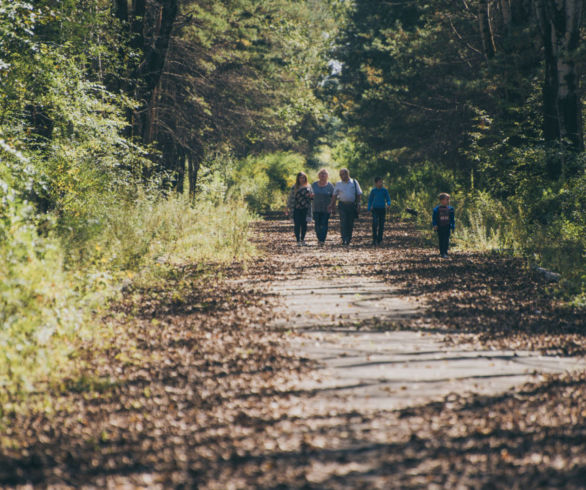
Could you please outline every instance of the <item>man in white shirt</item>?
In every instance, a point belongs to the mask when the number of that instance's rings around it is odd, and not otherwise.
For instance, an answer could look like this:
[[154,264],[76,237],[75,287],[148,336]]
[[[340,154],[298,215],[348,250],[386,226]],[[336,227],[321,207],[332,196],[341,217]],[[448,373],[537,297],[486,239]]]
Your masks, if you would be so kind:
[[344,168],[339,171],[341,181],[335,184],[334,193],[330,204],[328,208],[329,212],[333,212],[337,199],[339,202],[338,207],[340,214],[340,222],[342,242],[343,245],[349,245],[351,241],[355,217],[358,217],[360,206],[360,199],[362,192],[359,184],[355,179],[351,179],[348,169]]

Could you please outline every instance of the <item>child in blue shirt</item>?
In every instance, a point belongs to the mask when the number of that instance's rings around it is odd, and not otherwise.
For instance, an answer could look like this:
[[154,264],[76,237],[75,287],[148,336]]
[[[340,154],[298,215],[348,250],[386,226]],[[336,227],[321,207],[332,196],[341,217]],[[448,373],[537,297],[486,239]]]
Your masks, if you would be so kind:
[[455,215],[454,208],[449,205],[450,199],[450,195],[446,193],[440,193],[439,198],[440,204],[433,209],[432,222],[433,229],[438,233],[440,256],[443,258],[447,258],[448,254],[450,235],[455,228]]
[[368,202],[368,210],[372,212],[373,220],[372,226],[373,238],[373,246],[380,245],[382,241],[385,220],[386,208],[390,206],[390,196],[388,190],[383,187],[383,182],[382,177],[375,177],[375,186],[371,191]]

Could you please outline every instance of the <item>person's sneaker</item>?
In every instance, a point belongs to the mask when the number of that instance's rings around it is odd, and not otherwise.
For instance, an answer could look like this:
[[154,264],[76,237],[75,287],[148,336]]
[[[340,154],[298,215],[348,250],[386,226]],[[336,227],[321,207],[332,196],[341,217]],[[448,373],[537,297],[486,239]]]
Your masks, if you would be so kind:
[[307,246],[309,245],[303,240],[302,242],[301,240],[301,245],[306,247]]
[[297,247],[301,247],[302,245],[300,241],[297,241]]

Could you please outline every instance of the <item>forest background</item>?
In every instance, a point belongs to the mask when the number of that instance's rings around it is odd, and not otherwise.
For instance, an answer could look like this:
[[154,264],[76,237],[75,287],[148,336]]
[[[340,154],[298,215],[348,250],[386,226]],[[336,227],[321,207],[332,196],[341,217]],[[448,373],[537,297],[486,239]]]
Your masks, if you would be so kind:
[[458,216],[457,247],[520,255],[563,274],[553,293],[582,308],[586,297],[586,159],[584,151],[584,97],[581,77],[586,61],[583,2],[579,0],[360,1],[326,0],[94,0],[26,1],[0,0],[0,381],[4,397],[18,396],[58,379],[75,365],[78,342],[94,339],[100,344],[110,334],[106,323],[95,321],[129,283],[153,285],[178,272],[177,265],[191,262],[202,266],[246,260],[254,251],[246,237],[255,214],[279,209],[297,171],[347,166],[367,190],[374,175],[384,176],[397,215],[414,208],[422,234],[431,240],[430,213],[439,192],[451,192]]

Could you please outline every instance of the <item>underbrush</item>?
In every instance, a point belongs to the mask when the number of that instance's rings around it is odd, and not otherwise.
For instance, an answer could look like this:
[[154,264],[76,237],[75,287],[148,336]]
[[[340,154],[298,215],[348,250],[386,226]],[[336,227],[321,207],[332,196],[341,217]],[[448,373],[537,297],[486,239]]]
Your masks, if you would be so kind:
[[[295,182],[297,173],[301,171],[305,172],[308,176],[309,183],[316,181],[319,169],[324,165],[324,161],[318,160],[310,162],[301,154],[290,152],[276,152],[260,155],[253,155],[238,161],[234,160],[228,155],[215,156],[203,164],[198,179],[198,193],[213,201],[218,196],[228,195],[233,199],[240,200],[246,203],[251,210],[256,213],[263,213],[285,209],[288,193]],[[337,169],[326,165],[331,179],[337,180]]]
[[164,264],[175,265],[187,263],[223,263],[242,258],[252,253],[252,249],[247,240],[249,225],[252,218],[245,204],[239,201],[211,203],[201,199],[192,205],[185,196],[154,197],[142,194],[136,200],[124,202],[110,210],[103,232],[94,239],[93,263],[104,263],[108,270],[115,272],[136,272],[150,268],[155,264]]
[[82,336],[85,320],[81,300],[75,286],[74,276],[63,268],[63,251],[57,239],[39,236],[35,226],[17,215],[5,216],[3,239],[0,246],[0,324],[0,387],[4,395],[12,395],[33,390],[35,381],[48,379],[59,371],[71,352],[73,343]]
[[163,279],[181,264],[199,264],[203,267],[244,260],[255,252],[247,239],[252,216],[241,202],[193,203],[183,196],[166,197],[162,195],[140,193],[132,199],[123,199],[102,209],[92,225],[94,232],[83,240],[73,240],[76,230],[69,228],[70,235],[58,233],[60,227],[54,226],[44,234],[39,233],[39,224],[28,218],[26,208],[3,216],[0,249],[0,324],[0,400],[10,399],[36,390],[75,372],[77,352],[84,341],[104,346],[108,343],[108,329],[97,320],[106,310],[108,304],[128,281],[139,281],[144,288]]
[[417,223],[423,235],[435,246],[436,238],[431,226],[433,207],[438,204],[438,193],[449,192],[456,214],[456,230],[452,242],[455,249],[483,251],[518,255],[527,259],[529,265],[540,265],[563,275],[558,290],[568,299],[578,304],[586,304],[586,176],[582,175],[558,185],[535,179],[530,183],[523,183],[517,193],[505,199],[499,199],[492,196],[490,192],[459,186],[454,175],[431,165],[424,165],[406,178],[392,182],[390,186],[391,195],[397,198],[399,210],[410,208],[417,211]]

